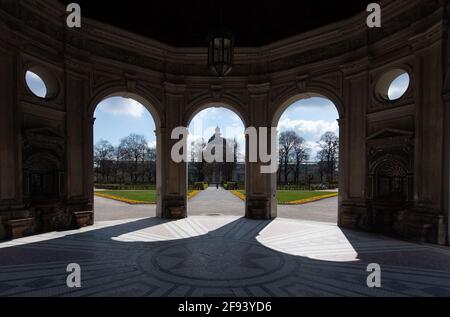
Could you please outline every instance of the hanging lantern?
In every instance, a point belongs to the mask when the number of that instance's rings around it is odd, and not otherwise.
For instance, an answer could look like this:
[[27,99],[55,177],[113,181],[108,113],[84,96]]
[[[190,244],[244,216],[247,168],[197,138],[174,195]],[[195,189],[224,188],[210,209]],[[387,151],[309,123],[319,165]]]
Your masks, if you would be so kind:
[[212,36],[209,42],[208,53],[208,65],[211,70],[219,77],[224,77],[231,71],[233,62],[234,44],[233,37],[229,35],[223,34]]

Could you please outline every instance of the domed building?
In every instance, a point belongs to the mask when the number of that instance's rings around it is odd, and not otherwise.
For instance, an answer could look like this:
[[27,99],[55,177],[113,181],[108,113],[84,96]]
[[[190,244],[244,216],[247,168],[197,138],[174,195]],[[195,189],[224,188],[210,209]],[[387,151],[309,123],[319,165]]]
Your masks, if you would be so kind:
[[[231,181],[236,182],[244,182],[245,178],[245,166],[244,162],[239,162],[239,152],[236,140],[232,140],[224,138],[219,127],[217,126],[213,135],[209,139],[202,152],[202,159],[195,162],[190,162],[189,167],[189,183],[205,181],[211,184],[220,184]],[[217,149],[221,149],[221,153],[216,153]],[[211,157],[212,158],[208,159],[209,152]]]

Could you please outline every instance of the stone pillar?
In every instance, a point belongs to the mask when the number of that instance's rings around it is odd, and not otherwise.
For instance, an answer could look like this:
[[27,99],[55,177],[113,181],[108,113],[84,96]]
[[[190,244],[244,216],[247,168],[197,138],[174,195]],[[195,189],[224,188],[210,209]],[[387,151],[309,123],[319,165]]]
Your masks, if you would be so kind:
[[84,176],[87,181],[85,183],[85,191],[87,194],[88,200],[89,210],[93,210],[94,206],[94,130],[95,118],[89,114],[88,115],[85,120],[86,124],[85,123],[86,128],[85,139],[85,151],[86,155],[85,166],[85,176]]
[[[261,166],[269,164],[260,162],[260,158],[258,154],[258,162],[249,162],[249,144],[247,136],[246,149],[246,213],[246,217],[252,219],[271,219],[276,218],[277,214],[276,185],[276,173],[272,174],[265,174],[261,173]],[[268,129],[267,138],[269,152],[270,154],[271,126],[272,120],[268,117],[269,101],[270,84],[266,84],[248,85],[250,96],[250,112],[248,126],[256,128],[259,133],[259,127],[265,127]],[[262,112],[261,109],[267,109]],[[258,134],[258,141],[260,136]]]
[[2,75],[2,85],[0,85],[0,212],[2,209],[2,205],[9,209],[13,205],[20,204],[22,199],[22,176],[20,151],[20,132],[17,112],[19,108],[17,105],[17,80],[16,75],[17,73],[15,57],[11,54],[4,51],[0,48],[0,72]]
[[[339,125],[339,157],[338,166],[339,176],[338,180],[339,186],[338,207],[338,215],[340,215],[343,211],[344,196],[343,194],[348,191],[348,177],[347,179],[348,174],[346,168],[347,168],[346,159],[346,146],[345,142],[346,138],[345,139],[346,134],[345,119],[343,118],[337,120]],[[338,216],[338,224],[340,221],[340,217]]]
[[368,83],[367,60],[360,60],[360,61],[346,65],[342,68],[344,75],[344,94],[345,116],[340,123],[340,140],[341,144],[340,151],[340,204],[339,209],[338,224],[343,227],[350,228],[365,228],[367,224],[366,185],[367,164],[366,159],[366,113],[368,98]]
[[[450,244],[450,42],[448,33],[449,29],[447,26],[445,41],[444,56],[443,60],[446,66],[444,70],[444,85],[443,89],[444,111],[445,114],[444,119],[445,120],[444,127],[445,131],[444,132],[444,178],[443,202],[444,214],[446,219],[447,225],[447,244]],[[450,12],[450,3],[448,9]]]
[[165,122],[162,122],[162,126],[157,134],[159,138],[158,147],[157,151],[159,156],[158,162],[161,166],[160,170],[161,184],[158,190],[161,197],[157,197],[160,204],[158,211],[158,216],[163,218],[172,219],[178,219],[187,217],[187,162],[176,163],[171,159],[171,148],[180,140],[171,140],[171,134],[174,128],[183,126],[183,116],[185,105],[185,86],[177,84],[165,83],[165,97],[164,104],[166,113],[165,118]]
[[409,212],[408,217],[409,227],[421,229],[429,226],[426,235],[422,239],[432,243],[445,244],[447,237],[447,228],[445,224],[445,208],[444,198],[449,199],[444,195],[446,180],[444,159],[449,156],[444,154],[445,128],[445,115],[443,97],[444,68],[443,59],[443,28],[435,27],[409,41],[415,53],[414,68],[414,95],[416,111],[415,132],[415,167],[414,206]]
[[87,85],[88,81],[84,74],[80,73],[76,69],[66,68],[66,79],[65,77],[66,93],[66,133],[67,137],[66,146],[67,147],[66,154],[67,158],[66,173],[67,184],[66,191],[67,204],[66,205],[68,212],[73,214],[73,217],[77,218],[77,212],[89,212],[90,218],[86,224],[93,224],[93,213],[89,211],[93,210],[93,119],[91,115],[87,113],[88,109],[87,93],[88,89]]
[[[443,201],[443,205],[444,213],[447,224],[447,244],[450,245],[450,91],[444,95],[445,105],[445,125],[444,123],[445,130],[444,153],[444,172],[443,174],[444,178]],[[447,80],[450,80],[450,71],[447,70]],[[447,69],[450,69],[448,65]],[[449,88],[450,88],[450,81],[449,84]]]
[[18,210],[23,209],[23,193],[21,141],[20,117],[18,113],[19,109],[17,97],[18,96],[17,85],[18,80],[17,75],[16,59],[14,55],[4,50],[0,46],[0,74],[2,74],[2,83],[0,86],[0,240],[11,237],[9,221],[17,210],[16,217],[22,214],[27,218],[27,214]]

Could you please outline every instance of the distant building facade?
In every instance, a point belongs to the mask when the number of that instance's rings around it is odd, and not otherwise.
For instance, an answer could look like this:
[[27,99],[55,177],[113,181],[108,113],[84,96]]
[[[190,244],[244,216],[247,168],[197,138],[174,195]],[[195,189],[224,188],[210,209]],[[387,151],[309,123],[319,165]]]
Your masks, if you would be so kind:
[[[245,182],[245,162],[238,162],[237,155],[237,146],[235,142],[222,137],[219,126],[215,130],[215,134],[208,140],[206,147],[203,151],[201,160],[199,159],[189,162],[188,170],[189,172],[189,183],[199,182],[203,181],[214,184],[218,184],[229,181],[236,182]],[[205,161],[205,152],[210,150],[213,155],[215,154],[215,149],[219,149],[222,148],[222,162],[215,162],[209,163]],[[233,154],[233,158],[232,162],[227,162],[226,158],[227,154],[228,150],[229,155]]]

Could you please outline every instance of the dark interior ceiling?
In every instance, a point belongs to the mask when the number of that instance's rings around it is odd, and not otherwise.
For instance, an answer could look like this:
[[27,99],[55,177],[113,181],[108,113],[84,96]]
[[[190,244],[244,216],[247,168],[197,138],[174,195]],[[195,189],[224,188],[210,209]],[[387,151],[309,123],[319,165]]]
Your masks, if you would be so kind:
[[84,16],[175,46],[183,47],[190,46],[206,46],[209,33],[220,26],[220,17],[222,12],[224,27],[233,33],[237,46],[259,46],[279,40],[325,25],[345,19],[365,10],[370,0],[307,0],[170,0],[128,0],[124,1],[110,0],[57,0],[65,4],[76,2],[80,4]]

